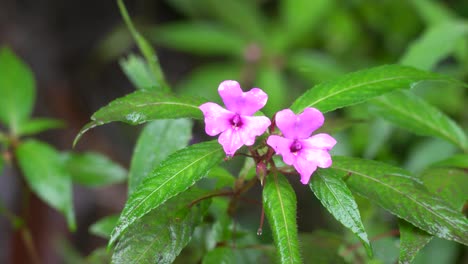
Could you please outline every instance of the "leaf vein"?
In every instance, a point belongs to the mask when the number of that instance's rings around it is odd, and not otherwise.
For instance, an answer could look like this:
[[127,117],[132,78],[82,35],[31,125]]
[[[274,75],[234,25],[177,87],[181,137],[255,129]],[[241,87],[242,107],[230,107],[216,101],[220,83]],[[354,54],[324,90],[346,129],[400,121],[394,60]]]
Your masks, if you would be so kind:
[[[162,188],[170,181],[178,175],[190,167],[194,164],[216,152],[221,151],[218,149],[215,150],[210,152],[202,156],[189,164],[170,177],[147,195],[146,197],[139,201],[138,205],[134,207],[125,214],[125,218],[132,215],[135,210],[136,210],[142,206],[144,202],[151,197],[154,193],[158,191]],[[135,216],[132,216],[130,222],[134,221]],[[128,222],[126,222],[125,228],[128,226]],[[122,224],[118,225],[121,226],[121,225]],[[121,233],[121,231],[118,232]]]
[[287,223],[286,214],[284,209],[284,205],[281,193],[279,189],[279,184],[276,173],[274,179],[275,183],[275,189],[277,193],[279,202],[280,202],[280,206],[284,223],[285,225],[285,229],[287,237],[289,252],[290,253],[289,256],[292,264],[293,262],[294,264],[292,253],[293,252],[291,242],[292,244]]
[[334,168],[336,169],[353,173],[353,174],[362,176],[371,180],[379,183],[387,187],[401,195],[408,198],[409,199],[421,207],[426,209],[439,218],[439,219],[444,220],[449,223],[456,228],[457,227],[456,223],[451,222],[450,219],[447,219],[430,208],[425,206],[413,198],[414,197],[409,196],[390,185],[387,184],[374,178],[362,173],[358,171],[353,171],[353,170],[336,167]]
[[348,88],[340,90],[337,91],[322,97],[318,99],[314,102],[310,103],[309,106],[312,106],[317,104],[329,98],[344,92],[363,86],[374,84],[391,80],[395,80],[407,78],[409,76],[397,76],[399,77],[394,77],[386,78],[368,82],[356,84],[356,85],[349,86]]

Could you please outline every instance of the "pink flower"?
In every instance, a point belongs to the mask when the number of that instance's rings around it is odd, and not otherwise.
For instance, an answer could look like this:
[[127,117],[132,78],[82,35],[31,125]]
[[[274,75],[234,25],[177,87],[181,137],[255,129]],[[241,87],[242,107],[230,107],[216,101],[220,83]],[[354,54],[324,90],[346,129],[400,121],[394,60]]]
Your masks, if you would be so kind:
[[276,124],[284,136],[272,135],[268,137],[267,144],[273,148],[277,154],[282,155],[284,162],[289,165],[293,165],[301,177],[301,183],[307,184],[312,174],[317,167],[324,168],[330,167],[332,163],[331,157],[328,151],[336,144],[336,140],[328,134],[322,133],[312,136],[311,133],[323,125],[324,117],[320,111],[314,108],[306,108],[301,114],[296,115],[289,109],[282,110],[276,114]]
[[227,156],[233,156],[236,151],[244,145],[250,146],[254,144],[256,136],[262,135],[271,123],[267,117],[261,116],[253,116],[253,114],[265,106],[268,98],[267,94],[260,89],[254,88],[247,92],[243,92],[238,82],[229,80],[223,82],[218,86],[218,91],[227,109],[227,110],[215,103],[209,102],[204,104],[199,107],[203,113],[205,118],[205,130],[208,135],[213,136],[220,134],[218,141],[222,145]]

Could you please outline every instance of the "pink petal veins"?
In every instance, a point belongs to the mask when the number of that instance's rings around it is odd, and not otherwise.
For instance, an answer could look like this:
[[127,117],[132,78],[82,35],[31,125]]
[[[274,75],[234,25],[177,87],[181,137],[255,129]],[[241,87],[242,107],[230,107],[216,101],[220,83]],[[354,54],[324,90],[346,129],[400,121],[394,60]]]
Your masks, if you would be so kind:
[[267,143],[275,150],[276,154],[282,155],[286,164],[293,165],[296,170],[301,176],[301,181],[304,185],[308,183],[312,174],[318,167],[327,168],[332,165],[332,160],[328,151],[331,150],[336,143],[336,140],[328,134],[322,133],[312,136],[309,135],[324,124],[324,116],[320,111],[314,108],[306,108],[301,114],[297,115],[289,109],[282,110],[276,114],[275,120],[277,126],[283,134],[284,137],[273,135],[268,138]]
[[298,156],[295,163],[294,162],[294,167],[300,175],[302,184],[306,184],[309,182],[310,178],[313,173],[317,168],[316,164],[306,159],[302,156]]
[[241,97],[242,99],[243,92],[241,88],[239,83],[237,81],[229,80],[228,80],[221,82],[218,88],[218,92],[224,103],[227,108],[231,111],[232,111],[236,112],[237,108],[237,102],[238,102]]
[[268,99],[268,95],[262,90],[258,88],[252,88],[251,90],[244,93],[245,102],[244,105],[241,109],[241,114],[246,115],[252,115],[258,111],[266,105]]
[[324,133],[320,133],[312,136],[309,138],[301,140],[301,141],[306,148],[315,148],[324,150],[328,151],[332,149],[335,144],[337,143],[335,139],[329,135]]
[[239,130],[228,129],[219,135],[218,141],[223,147],[224,150],[227,156],[232,157],[238,149],[240,149],[243,145],[244,144],[241,136],[242,136],[239,132]]
[[271,122],[267,117],[263,116],[244,116],[242,117],[243,123],[244,121],[242,130],[247,136],[246,140],[245,145],[249,146],[253,145],[255,141],[255,137],[258,136],[262,135],[267,130],[271,123]]
[[223,147],[225,151],[228,156],[232,156],[236,151],[244,145],[250,146],[254,144],[256,136],[262,135],[266,130],[270,124],[270,120],[268,118],[261,116],[255,117],[241,116],[239,121],[243,124],[239,128],[232,126],[225,130],[220,136],[218,141]]
[[227,109],[234,112],[242,115],[246,115],[250,116],[265,106],[268,98],[267,94],[258,88],[254,88],[247,92],[243,92],[238,82],[230,80],[221,83],[218,88],[218,91]]
[[251,116],[266,104],[268,97],[261,89],[256,88],[244,93],[241,88],[238,82],[234,81],[224,81],[219,85],[218,90],[227,108],[227,110],[217,104],[209,102],[204,104],[199,107],[203,112],[205,119],[205,130],[208,135],[214,136],[220,134],[218,141],[222,146],[228,156],[233,156],[236,151],[244,145],[250,146],[254,144],[256,136],[262,135],[267,129],[271,122],[268,118],[260,116],[255,117]]
[[214,136],[230,128],[231,124],[230,121],[235,114],[223,108],[215,103],[208,102],[204,104],[199,107],[203,113],[205,118],[205,131],[209,136]]
[[312,133],[314,131],[323,125],[324,121],[324,117],[322,113],[318,110],[314,108],[307,108],[300,114],[295,116],[294,112],[289,109],[287,109],[280,111],[276,114],[276,124],[286,138],[297,139],[304,139],[309,137]]
[[319,149],[315,149],[311,148],[313,149],[305,149],[300,153],[300,157],[306,160],[310,163],[315,165],[321,168],[327,168],[331,166],[332,164],[332,160],[330,154],[325,150]]

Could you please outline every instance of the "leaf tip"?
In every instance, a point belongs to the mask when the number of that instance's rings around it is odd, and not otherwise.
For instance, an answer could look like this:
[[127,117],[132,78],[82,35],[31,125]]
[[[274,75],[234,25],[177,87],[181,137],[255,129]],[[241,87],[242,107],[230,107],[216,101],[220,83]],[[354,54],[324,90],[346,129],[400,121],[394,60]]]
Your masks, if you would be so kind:
[[117,236],[116,238],[115,230],[114,228],[114,230],[111,234],[109,238],[109,241],[106,248],[108,252],[113,248],[116,242]]
[[85,133],[89,130],[99,125],[97,122],[93,121],[91,121],[82,128],[77,135],[74,140],[72,145],[72,149],[73,147],[74,149],[78,142],[84,134]]
[[74,233],[77,229],[77,226],[75,216],[73,209],[68,209],[70,210],[66,210],[64,213],[67,221],[68,227],[69,230]]
[[77,227],[75,222],[71,222],[73,223],[69,223],[68,226],[70,231],[74,233],[75,231],[76,233]]

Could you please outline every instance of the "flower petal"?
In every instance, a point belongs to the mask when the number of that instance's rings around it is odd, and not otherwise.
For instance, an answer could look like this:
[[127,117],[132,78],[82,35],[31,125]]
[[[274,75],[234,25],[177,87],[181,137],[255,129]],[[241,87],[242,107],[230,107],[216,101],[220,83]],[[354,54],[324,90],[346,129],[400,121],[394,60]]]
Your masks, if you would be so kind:
[[309,182],[310,178],[313,173],[317,168],[317,166],[315,163],[311,162],[301,155],[298,155],[298,156],[295,163],[294,162],[294,167],[300,175],[301,177],[301,182],[302,184],[306,184]]
[[243,139],[244,137],[244,144],[248,146],[249,146],[253,145],[255,141],[255,137],[258,136],[262,135],[267,129],[270,126],[271,122],[267,117],[263,116],[242,116],[241,119],[242,117],[243,126],[240,132],[244,134]]
[[244,93],[241,88],[238,82],[229,80],[223,82],[218,86],[218,91],[227,109],[234,112],[242,115],[246,115],[250,116],[265,106],[268,98],[267,94],[258,88],[254,88],[249,91]]
[[315,165],[321,168],[327,168],[331,166],[332,164],[332,160],[330,155],[327,150],[317,149],[304,149],[300,152],[299,156],[304,159],[306,160],[310,163]]
[[226,130],[231,127],[230,120],[235,114],[223,108],[215,103],[208,102],[200,106],[199,109],[203,112],[205,119],[205,131],[209,136],[214,136]]
[[301,140],[303,146],[309,149],[313,148],[320,149],[328,151],[333,148],[333,146],[337,143],[335,139],[329,135],[324,133],[319,133],[321,134],[314,135],[311,137],[307,139]]
[[267,140],[267,144],[273,148],[275,150],[276,154],[280,155],[283,157],[283,161],[288,165],[293,165],[293,164],[296,160],[296,155],[292,153],[291,152],[290,147],[294,140],[275,135],[270,135]]
[[242,98],[243,92],[241,88],[239,83],[236,81],[231,80],[228,80],[221,82],[218,88],[218,92],[228,110],[236,112],[237,108],[238,101]]
[[254,144],[256,136],[262,135],[266,130],[270,124],[270,120],[266,117],[262,116],[251,117],[245,116],[241,116],[242,127],[238,129],[234,128],[231,126],[224,132],[220,136],[218,140],[223,147],[225,151],[228,156],[232,156],[238,149],[244,145],[250,146]]
[[235,130],[231,128],[230,128],[221,133],[218,139],[218,142],[222,145],[225,152],[227,156],[232,157],[238,149],[239,149],[244,145],[239,130]]
[[305,140],[299,140],[303,148],[302,148],[297,157],[294,166],[301,176],[301,181],[303,184],[307,184],[312,174],[316,169],[317,167],[324,168],[329,168],[332,164],[332,160],[328,150],[332,148],[336,142],[332,137],[326,134],[319,134],[317,135]]
[[275,118],[276,124],[286,138],[297,139],[304,139],[309,137],[312,133],[314,131],[323,125],[324,117],[322,113],[318,110],[314,108],[307,108],[300,114],[295,116],[294,112],[289,109],[282,110],[277,113]]
[[262,90],[258,88],[252,88],[252,89],[248,91],[243,94],[244,100],[244,104],[240,110],[241,115],[252,115],[258,111],[266,105],[268,99],[268,95]]

